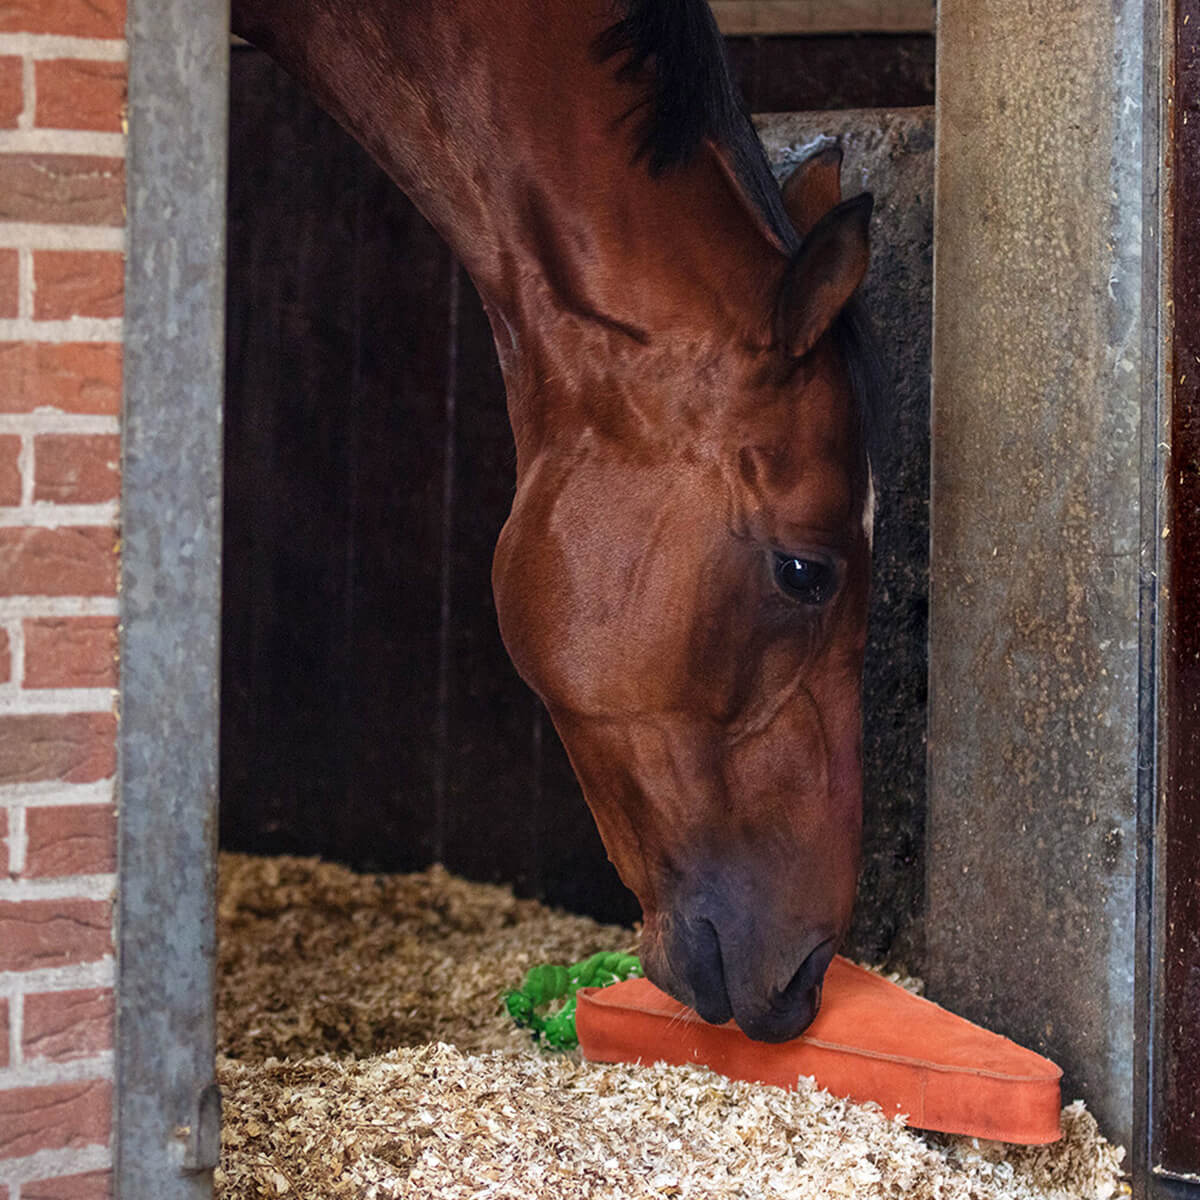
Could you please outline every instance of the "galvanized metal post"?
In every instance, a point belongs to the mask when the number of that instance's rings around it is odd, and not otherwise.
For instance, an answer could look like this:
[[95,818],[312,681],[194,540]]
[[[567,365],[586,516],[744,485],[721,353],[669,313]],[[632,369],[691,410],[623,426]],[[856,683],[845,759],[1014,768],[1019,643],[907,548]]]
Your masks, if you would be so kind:
[[122,526],[120,800],[116,1189],[122,1200],[199,1200],[210,1195],[219,1146],[220,1101],[213,1078],[215,1045],[214,990],[224,278],[225,183],[229,29],[227,0],[132,0],[127,21],[130,51]]
[[1139,802],[1153,757],[1152,703],[1138,704],[1153,687],[1155,498],[1158,486],[1160,57],[1159,1],[940,0],[938,18],[938,139],[935,244],[927,973],[933,997],[1052,1056],[1065,1068],[1065,1099],[1085,1097],[1107,1134],[1129,1145],[1134,1125],[1135,977],[1146,931],[1139,910]]

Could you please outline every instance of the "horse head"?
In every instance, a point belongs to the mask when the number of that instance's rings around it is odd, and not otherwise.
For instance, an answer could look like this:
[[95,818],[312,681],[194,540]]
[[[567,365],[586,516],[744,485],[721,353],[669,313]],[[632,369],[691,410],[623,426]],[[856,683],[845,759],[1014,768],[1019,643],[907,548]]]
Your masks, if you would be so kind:
[[865,640],[872,506],[851,298],[867,267],[868,197],[841,202],[838,150],[818,151],[780,191],[727,72],[719,33],[705,0],[547,0],[498,8],[485,1],[341,4],[335,0],[235,0],[236,29],[273,53],[362,141],[449,240],[488,308],[505,377],[517,455],[517,493],[494,559],[493,582],[502,635],[518,669],[544,701],[571,757],[613,863],[644,906],[644,965],[651,978],[713,1022],[734,1017],[751,1037],[776,1041],[799,1033],[815,1015],[823,973],[849,926],[860,840],[860,674]]
[[603,386],[628,402],[590,408],[590,419],[562,423],[522,465],[514,508],[497,547],[493,580],[502,633],[517,668],[545,702],[575,768],[612,860],[644,908],[643,962],[651,979],[714,1023],[734,1018],[747,1035],[768,1042],[801,1033],[818,1011],[821,979],[848,928],[857,879],[861,820],[860,680],[866,632],[873,500],[862,415],[847,354],[851,299],[867,268],[870,197],[840,199],[840,150],[826,148],[797,169],[784,188],[783,202],[800,238],[797,251],[778,253],[760,311],[737,336],[655,338],[619,357],[625,373],[610,365]]

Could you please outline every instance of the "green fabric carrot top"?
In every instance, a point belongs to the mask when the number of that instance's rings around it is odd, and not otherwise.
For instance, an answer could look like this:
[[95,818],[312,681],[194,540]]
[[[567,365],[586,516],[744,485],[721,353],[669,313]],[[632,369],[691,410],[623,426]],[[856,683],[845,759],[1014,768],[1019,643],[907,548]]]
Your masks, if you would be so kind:
[[[507,991],[503,999],[507,1011],[519,1027],[531,1029],[534,1039],[542,1039],[550,1049],[571,1050],[578,1044],[575,1025],[576,992],[579,987],[602,987],[643,974],[637,956],[619,952],[600,952],[570,966],[546,964],[533,967],[527,974],[523,989]],[[551,1013],[548,1008],[559,1000],[565,1001]]]

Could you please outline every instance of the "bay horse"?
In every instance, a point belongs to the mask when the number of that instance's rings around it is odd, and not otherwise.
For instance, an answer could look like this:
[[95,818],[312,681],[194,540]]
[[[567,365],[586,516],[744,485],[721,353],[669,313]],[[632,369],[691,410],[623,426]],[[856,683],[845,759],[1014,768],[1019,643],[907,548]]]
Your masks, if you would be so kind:
[[841,200],[839,149],[826,147],[799,167],[780,191],[730,80],[719,35],[705,0],[233,0],[233,30],[277,59],[361,142],[445,238],[471,275],[488,312],[502,368],[516,450],[516,496],[496,549],[492,578],[502,637],[517,669],[542,700],[564,742],[612,862],[643,908],[642,959],[649,978],[712,1023],[733,1019],[750,1037],[770,1043],[798,1035],[816,1015],[824,972],[848,929],[857,879],[861,825],[861,673],[866,631],[873,505],[868,445],[871,346],[852,298],[867,269],[870,195]]

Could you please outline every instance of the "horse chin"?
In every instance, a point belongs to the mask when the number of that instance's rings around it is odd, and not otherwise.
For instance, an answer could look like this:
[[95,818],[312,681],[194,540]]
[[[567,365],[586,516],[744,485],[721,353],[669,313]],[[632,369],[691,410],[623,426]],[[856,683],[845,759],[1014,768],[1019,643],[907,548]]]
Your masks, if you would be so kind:
[[811,988],[805,996],[796,999],[786,1012],[780,1012],[770,1008],[764,1012],[734,1017],[738,1026],[751,1040],[772,1044],[787,1042],[799,1037],[812,1024],[819,1010],[822,996],[822,986],[818,984]]

